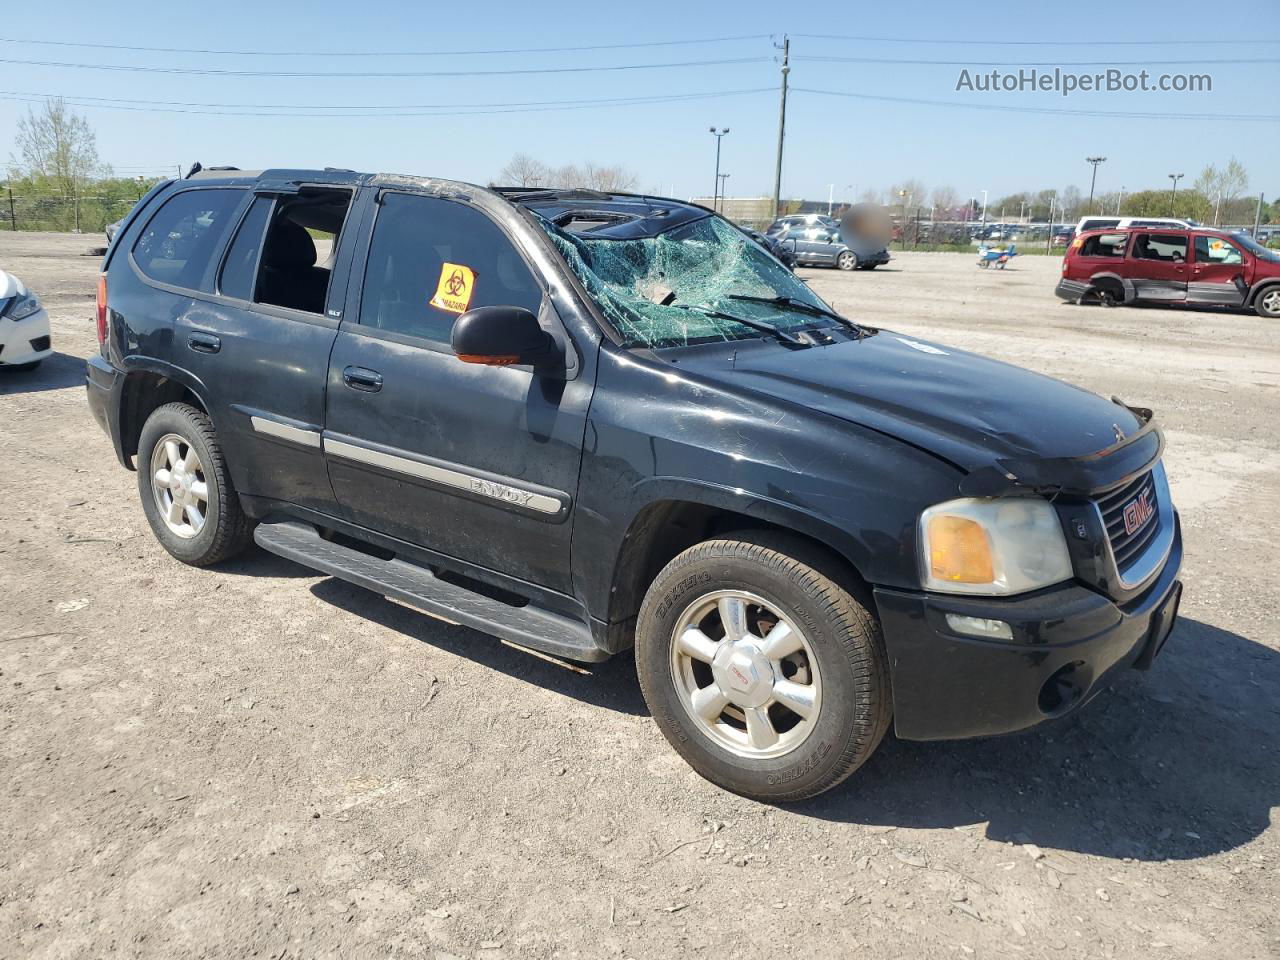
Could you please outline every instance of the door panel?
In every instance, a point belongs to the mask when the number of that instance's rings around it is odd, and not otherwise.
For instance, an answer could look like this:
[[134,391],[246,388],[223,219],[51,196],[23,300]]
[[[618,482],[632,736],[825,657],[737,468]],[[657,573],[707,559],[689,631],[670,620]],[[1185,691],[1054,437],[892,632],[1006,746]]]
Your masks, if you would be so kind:
[[[390,192],[379,199],[364,264],[351,275],[364,277],[357,308],[350,307],[337,336],[329,366],[324,443],[329,474],[338,502],[349,521],[457,559],[569,594],[571,517],[592,383],[588,376],[542,375],[525,366],[485,366],[460,362],[447,344],[458,306],[515,305],[535,310],[542,325],[566,346],[568,339],[541,285],[509,237],[480,210],[446,198]],[[442,298],[440,292],[461,266],[473,277],[461,292]]]
[[1188,234],[1162,231],[1138,234],[1132,243],[1127,264],[1136,296],[1145,300],[1173,302],[1186,300],[1188,279],[1190,272]]
[[[333,270],[330,277],[304,261],[316,259],[315,244],[291,218],[289,203],[315,203],[321,192],[301,195],[297,201],[255,196],[230,245],[217,281],[217,294],[206,301],[196,301],[176,324],[174,352],[184,356],[183,365],[210,386],[211,409],[237,490],[242,494],[279,500],[330,514],[337,510],[321,447],[325,388],[330,356],[339,320],[324,313],[324,296],[336,307],[345,296],[345,271]],[[311,245],[306,258],[297,249],[287,250],[299,287],[305,280],[316,287],[316,313],[260,302],[264,264],[282,258],[275,238],[290,235],[297,242]],[[351,190],[332,192],[340,219]],[[350,250],[350,239],[338,235],[334,261]],[[327,228],[338,231],[343,220]]]
[[1187,298],[1189,302],[1237,306],[1241,305],[1247,290],[1246,273],[1249,264],[1248,255],[1225,239],[1213,236],[1199,235],[1194,238],[1194,261],[1191,269]]

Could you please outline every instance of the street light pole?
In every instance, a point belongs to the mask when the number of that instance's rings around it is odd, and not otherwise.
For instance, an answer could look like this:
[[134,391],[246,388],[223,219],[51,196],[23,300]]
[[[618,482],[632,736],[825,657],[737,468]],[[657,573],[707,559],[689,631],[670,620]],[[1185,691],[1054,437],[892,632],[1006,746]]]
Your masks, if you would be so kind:
[[1176,196],[1177,182],[1186,175],[1182,173],[1168,175],[1172,182],[1170,216],[1174,216]]
[[713,209],[718,211],[719,190],[721,181],[719,175],[721,147],[721,138],[729,132],[729,128],[726,127],[718,131],[714,125],[709,128],[711,133],[716,139],[716,155],[715,168],[716,178],[714,182],[713,195]]
[[1117,203],[1115,212],[1116,216],[1120,216],[1125,192],[1125,187],[1122,185]]
[[1091,187],[1088,204],[1088,209],[1092,210],[1096,183],[1096,178],[1097,168],[1100,163],[1105,162],[1107,157],[1087,157],[1085,161],[1092,165]]
[[987,210],[988,190],[982,190],[983,200],[981,219],[981,225],[982,233],[985,234],[985,229],[987,214]]
[[828,218],[832,215],[834,192],[834,185],[833,183],[829,185]]

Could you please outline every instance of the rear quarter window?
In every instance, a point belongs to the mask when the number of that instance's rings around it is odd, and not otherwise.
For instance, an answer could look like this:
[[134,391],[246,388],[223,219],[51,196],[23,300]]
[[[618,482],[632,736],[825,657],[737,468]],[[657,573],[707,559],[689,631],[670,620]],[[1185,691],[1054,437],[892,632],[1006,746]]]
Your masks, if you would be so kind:
[[188,189],[169,198],[150,219],[140,233],[132,249],[133,262],[147,278],[166,284],[206,292],[211,292],[213,283],[212,259],[232,225],[235,211],[246,193],[243,189]]

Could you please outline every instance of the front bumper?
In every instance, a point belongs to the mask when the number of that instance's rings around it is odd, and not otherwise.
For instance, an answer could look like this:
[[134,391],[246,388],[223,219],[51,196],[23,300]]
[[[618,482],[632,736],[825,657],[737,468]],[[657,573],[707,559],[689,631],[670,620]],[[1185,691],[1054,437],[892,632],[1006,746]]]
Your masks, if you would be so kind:
[[0,317],[0,365],[15,365],[36,362],[52,354],[50,324],[48,314],[43,308],[28,317],[16,321],[6,317]]
[[[1163,569],[1144,592],[1123,606],[1075,583],[1011,599],[967,597],[879,588],[875,590],[890,663],[897,736],[911,740],[952,739],[1003,734],[1026,729],[1076,711],[1126,668],[1148,669],[1172,629],[1183,585],[1177,580],[1183,551],[1179,529]],[[947,624],[946,613],[1006,621],[1013,628],[1013,641],[980,639],[958,633]]]
[[1073,302],[1078,301],[1090,288],[1089,284],[1082,282],[1063,278],[1058,283],[1054,292],[1061,299]]

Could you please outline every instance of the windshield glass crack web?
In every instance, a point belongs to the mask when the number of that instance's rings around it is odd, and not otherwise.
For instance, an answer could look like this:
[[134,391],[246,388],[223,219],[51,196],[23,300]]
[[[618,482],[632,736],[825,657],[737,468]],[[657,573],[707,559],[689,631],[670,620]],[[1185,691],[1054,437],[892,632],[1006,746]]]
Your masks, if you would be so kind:
[[625,345],[656,348],[761,337],[761,331],[731,318],[738,315],[788,332],[828,324],[810,313],[732,299],[733,294],[764,298],[787,297],[826,310],[830,309],[809,287],[739,230],[718,217],[707,216],[648,238],[624,239],[573,234],[540,217],[541,224],[581,282],[625,340]]

